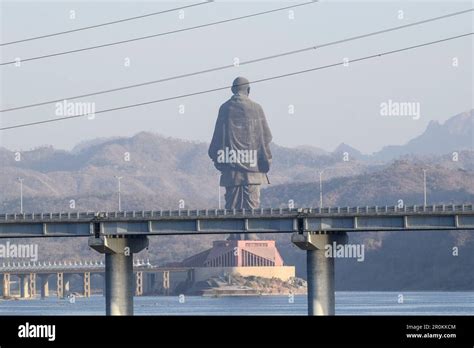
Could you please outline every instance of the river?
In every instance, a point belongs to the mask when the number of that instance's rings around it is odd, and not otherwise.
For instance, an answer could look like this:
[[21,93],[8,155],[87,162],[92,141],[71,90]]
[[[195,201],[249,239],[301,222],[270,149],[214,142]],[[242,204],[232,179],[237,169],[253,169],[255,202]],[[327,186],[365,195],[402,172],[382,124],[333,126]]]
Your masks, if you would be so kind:
[[[336,292],[336,315],[474,315],[474,292],[427,292]],[[135,297],[134,304],[135,315],[306,315],[306,295],[298,296],[227,297],[215,298],[192,296],[183,296]],[[46,299],[0,300],[0,315],[103,315],[105,311],[105,298],[101,295],[94,295],[90,298],[77,297],[74,302],[67,299],[60,300],[53,296]]]

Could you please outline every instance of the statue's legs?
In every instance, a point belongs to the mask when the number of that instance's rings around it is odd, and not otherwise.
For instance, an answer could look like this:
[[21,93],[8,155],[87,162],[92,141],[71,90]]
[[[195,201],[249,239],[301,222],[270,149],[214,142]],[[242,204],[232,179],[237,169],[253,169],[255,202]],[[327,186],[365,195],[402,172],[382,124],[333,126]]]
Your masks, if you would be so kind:
[[[225,208],[228,209],[256,209],[260,207],[260,185],[256,184],[250,185],[226,186],[225,199],[226,203]],[[228,238],[228,240],[258,240],[257,234],[253,233],[248,234],[231,234]]]

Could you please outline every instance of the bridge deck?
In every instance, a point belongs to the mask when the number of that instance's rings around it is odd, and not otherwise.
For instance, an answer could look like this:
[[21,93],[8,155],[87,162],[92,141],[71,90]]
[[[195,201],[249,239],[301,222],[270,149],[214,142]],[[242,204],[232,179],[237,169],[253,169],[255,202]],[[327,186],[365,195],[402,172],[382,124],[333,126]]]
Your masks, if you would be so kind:
[[0,238],[89,236],[112,235],[168,235],[191,234],[265,233],[282,233],[324,231],[344,231],[348,232],[365,231],[440,230],[474,230],[474,209],[472,204],[457,205],[406,206],[402,208],[394,206],[350,207],[280,209],[230,210],[223,209],[203,210],[170,210],[148,211],[45,213],[0,214]]

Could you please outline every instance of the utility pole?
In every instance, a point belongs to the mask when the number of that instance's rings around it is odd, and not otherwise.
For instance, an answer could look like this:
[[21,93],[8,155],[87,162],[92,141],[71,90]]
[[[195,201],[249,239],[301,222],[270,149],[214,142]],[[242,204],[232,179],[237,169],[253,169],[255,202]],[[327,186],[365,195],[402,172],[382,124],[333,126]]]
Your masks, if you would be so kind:
[[426,174],[427,170],[425,169],[423,169],[423,179],[424,195],[424,206],[427,206],[427,191],[426,178]]
[[124,177],[119,176],[115,176],[116,180],[117,178],[118,186],[118,210],[121,211],[122,211],[121,208],[121,179]]
[[20,182],[20,213],[23,214],[23,180],[25,179],[18,177],[18,181]]

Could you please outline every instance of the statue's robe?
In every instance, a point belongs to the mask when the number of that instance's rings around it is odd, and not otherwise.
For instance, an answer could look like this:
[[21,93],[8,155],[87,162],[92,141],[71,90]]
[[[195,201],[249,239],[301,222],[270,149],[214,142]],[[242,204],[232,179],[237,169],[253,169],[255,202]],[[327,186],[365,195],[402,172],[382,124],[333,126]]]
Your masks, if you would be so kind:
[[[208,153],[216,168],[221,172],[220,185],[226,187],[225,199],[226,203],[226,209],[255,209],[260,207],[260,184],[269,183],[267,173],[270,168],[272,158],[270,147],[272,136],[262,108],[259,104],[251,100],[245,94],[235,94],[220,107],[213,136]],[[223,158],[222,153],[240,153],[252,154],[256,161],[228,161],[229,157]]]

